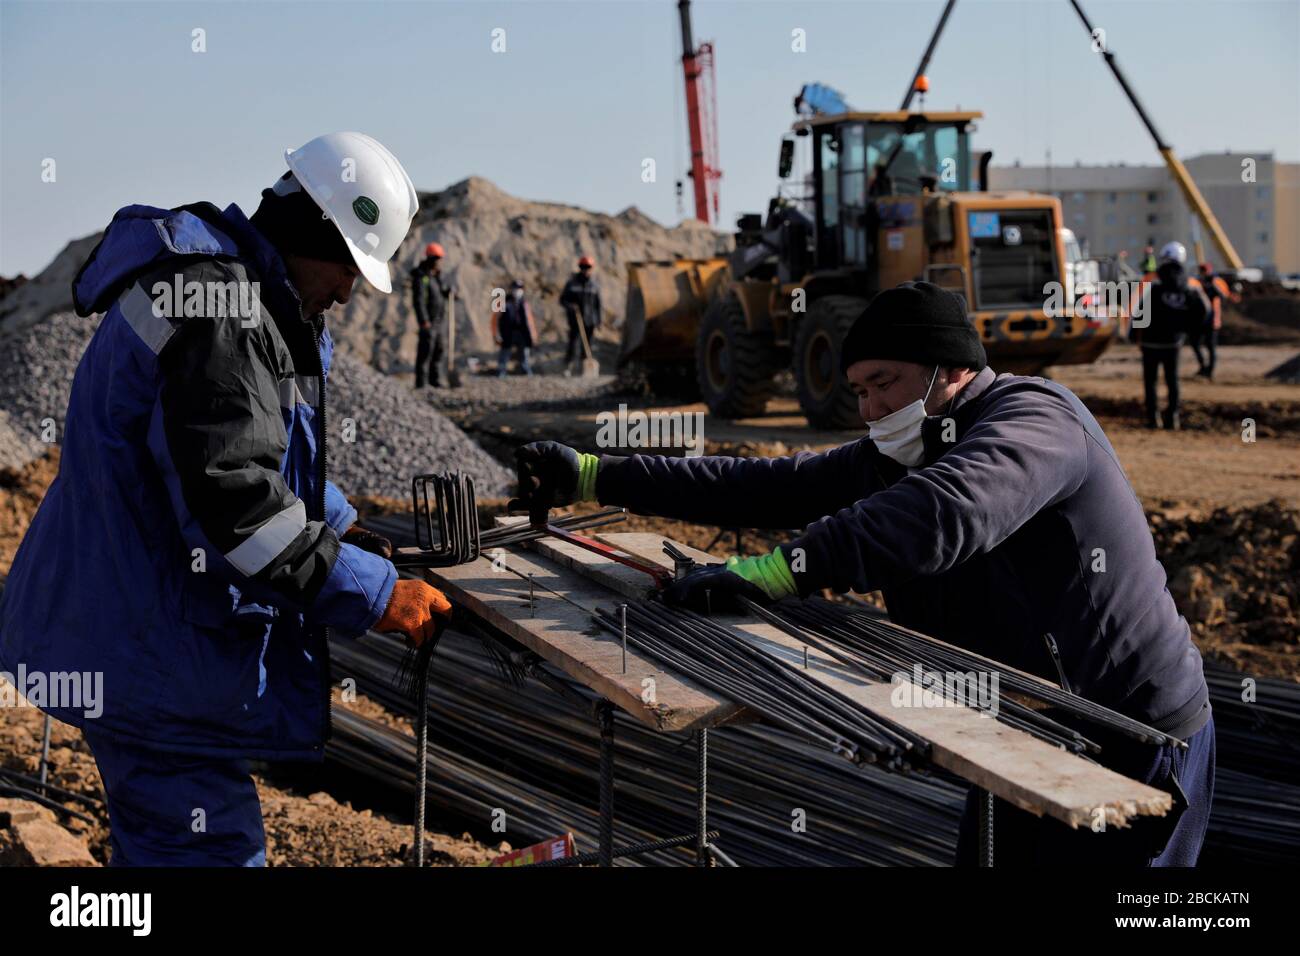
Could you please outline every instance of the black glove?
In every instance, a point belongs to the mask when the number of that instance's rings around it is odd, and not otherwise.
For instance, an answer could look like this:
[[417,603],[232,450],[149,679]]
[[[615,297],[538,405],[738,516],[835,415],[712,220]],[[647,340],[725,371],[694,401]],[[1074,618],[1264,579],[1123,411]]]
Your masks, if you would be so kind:
[[576,499],[580,473],[580,461],[578,453],[573,449],[556,441],[543,441],[528,444],[516,450],[516,461],[518,480],[518,498],[510,502],[509,510],[543,510],[573,503]]
[[662,596],[666,604],[677,606],[684,606],[703,613],[729,612],[741,610],[742,606],[737,598],[744,597],[759,603],[768,603],[768,597],[762,589],[731,570],[724,564],[710,564],[694,570],[664,589]]
[[354,524],[339,538],[341,542],[356,546],[367,552],[375,554],[385,558],[391,558],[393,551],[392,542],[385,537]]

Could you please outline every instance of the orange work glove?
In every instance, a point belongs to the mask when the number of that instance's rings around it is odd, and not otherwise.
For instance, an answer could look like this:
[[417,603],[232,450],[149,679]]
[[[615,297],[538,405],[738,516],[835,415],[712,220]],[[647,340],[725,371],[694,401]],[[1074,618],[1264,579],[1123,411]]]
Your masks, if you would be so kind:
[[410,579],[399,579],[395,584],[386,610],[373,629],[382,632],[397,632],[403,634],[416,647],[439,634],[451,617],[452,607],[443,593],[423,581]]

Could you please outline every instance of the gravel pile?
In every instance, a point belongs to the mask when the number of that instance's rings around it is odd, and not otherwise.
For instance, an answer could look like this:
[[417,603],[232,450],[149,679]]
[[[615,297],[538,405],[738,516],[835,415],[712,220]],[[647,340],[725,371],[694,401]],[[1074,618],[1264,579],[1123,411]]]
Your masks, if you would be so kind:
[[[342,355],[336,355],[329,394],[330,476],[345,493],[409,498],[411,476],[417,473],[458,470],[474,477],[480,498],[508,494],[513,477],[448,419],[407,387]],[[69,393],[77,364],[99,321],[98,317],[80,318],[71,313],[56,313],[44,321],[16,331],[0,342],[0,407],[8,416],[8,431],[0,421],[0,467],[10,466],[8,459],[11,448],[16,460],[41,448],[42,419],[53,418],[61,438]],[[344,439],[345,418],[356,424],[352,442]]]
[[46,446],[27,433],[14,428],[6,411],[0,408],[0,470],[18,470],[45,452]]
[[[513,476],[469,438],[465,433],[401,380],[390,378],[346,355],[336,354],[331,372],[328,410],[330,439],[329,454],[331,479],[346,493],[407,498],[410,494],[410,480],[414,474],[455,470],[473,477],[478,498],[507,496],[513,489]],[[347,418],[355,424],[354,441],[346,441]]]
[[7,412],[9,425],[22,442],[37,442],[43,450],[44,420],[51,419],[55,422],[54,440],[61,439],[72,379],[83,352],[99,322],[98,317],[81,318],[70,312],[59,312],[42,321],[14,331],[0,340],[0,408]]

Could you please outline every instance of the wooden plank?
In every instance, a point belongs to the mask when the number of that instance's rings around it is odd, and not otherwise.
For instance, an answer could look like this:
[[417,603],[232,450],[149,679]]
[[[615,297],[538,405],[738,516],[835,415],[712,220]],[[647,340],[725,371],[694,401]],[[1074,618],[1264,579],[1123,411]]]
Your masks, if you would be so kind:
[[[731,625],[763,650],[792,667],[803,668],[806,655],[808,675],[878,715],[910,729],[930,742],[932,762],[1036,815],[1047,814],[1071,826],[1126,826],[1133,816],[1162,815],[1172,807],[1170,794],[1130,779],[999,722],[906,681],[898,687],[869,680],[829,657],[765,623],[734,615],[715,615],[714,620]],[[605,586],[633,599],[644,593],[645,576],[564,542],[544,539],[531,544],[538,553],[556,559]],[[612,532],[594,536],[632,555],[670,567],[672,560],[662,553],[663,536],[646,533]],[[716,560],[702,551],[676,545],[698,561]]]
[[453,601],[494,626],[647,725],[660,731],[687,731],[745,719],[741,707],[662,668],[658,663],[628,648],[627,671],[623,673],[621,641],[592,623],[589,613],[543,588],[550,588],[586,609],[615,606],[618,597],[605,588],[541,556],[508,552],[508,566],[524,575],[533,573],[535,607],[529,607],[529,582],[509,571],[494,568],[490,555],[464,565],[428,570],[428,579]]

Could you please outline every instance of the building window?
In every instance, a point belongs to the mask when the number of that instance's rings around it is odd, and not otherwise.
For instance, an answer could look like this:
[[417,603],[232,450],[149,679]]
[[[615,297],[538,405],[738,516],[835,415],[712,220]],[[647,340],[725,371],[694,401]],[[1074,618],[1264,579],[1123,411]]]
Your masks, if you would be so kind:
[[1257,241],[1262,244],[1267,244],[1269,241],[1269,233],[1265,231],[1257,233]]
[[1073,218],[1075,223],[1080,226],[1086,223],[1087,219],[1086,215],[1083,213],[1076,213]]
[[1148,203],[1154,203],[1158,202],[1159,196],[1157,192],[1150,191],[1146,194]]
[[1118,196],[1116,192],[1109,192],[1107,198],[1108,204],[1114,204],[1117,202]]
[[1113,226],[1117,225],[1117,216],[1113,213],[1106,213],[1104,220],[1106,226]]
[[1153,213],[1154,214],[1148,214],[1147,219],[1147,225],[1153,225],[1157,224],[1159,219],[1158,215]]
[[1076,202],[1084,202],[1086,198],[1085,193],[1081,191],[1077,191],[1073,193],[1071,198]]
[[1271,186],[1262,185],[1257,187],[1256,194],[1258,199],[1262,201],[1267,201],[1271,199]]
[[1264,209],[1257,209],[1255,217],[1257,222],[1266,223],[1269,221],[1268,216],[1268,210]]

